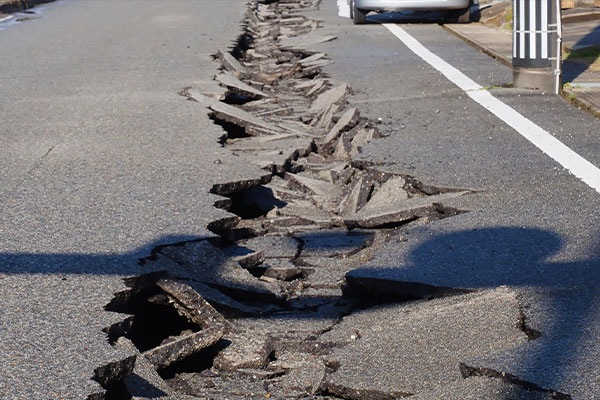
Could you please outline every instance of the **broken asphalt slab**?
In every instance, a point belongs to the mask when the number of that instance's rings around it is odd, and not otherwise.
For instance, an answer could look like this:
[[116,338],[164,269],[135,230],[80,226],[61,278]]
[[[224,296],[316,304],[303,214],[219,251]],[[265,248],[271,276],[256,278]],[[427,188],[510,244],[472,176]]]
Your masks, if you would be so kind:
[[[4,306],[0,322],[1,355],[4,361],[0,378],[0,399],[47,399],[56,395],[65,399],[84,399],[91,394],[102,396],[105,389],[92,379],[96,368],[131,356],[111,347],[103,330],[123,319],[123,315],[104,311],[113,294],[126,288],[121,278],[144,272],[136,263],[158,245],[212,235],[206,224],[229,214],[211,206],[220,197],[209,193],[214,183],[256,177],[259,170],[244,164],[218,144],[224,130],[213,125],[204,109],[176,94],[184,87],[216,74],[218,66],[209,56],[229,43],[231,33],[237,31],[246,6],[238,1],[210,5],[180,1],[170,4],[170,13],[165,15],[163,6],[153,1],[129,3],[59,2],[44,9],[45,17],[20,29],[2,29],[1,54],[12,54],[0,60],[0,69],[3,79],[0,112],[0,136],[11,138],[2,149],[2,188],[3,210],[0,220],[3,238],[0,247],[0,293]],[[188,16],[207,12],[219,16],[219,23],[206,23],[203,30]],[[173,27],[214,36],[212,41],[183,37]],[[135,31],[144,35],[131,34],[131,15],[138,15]],[[147,52],[161,38],[160,52]],[[28,118],[22,117],[22,104],[28,104]],[[178,45],[184,39],[195,51]],[[69,46],[62,45],[74,37],[80,38]]]
[[[347,345],[333,352],[328,363],[335,366],[334,371],[326,377],[323,386],[326,392],[349,399],[376,398],[396,398],[410,396],[426,390],[430,390],[441,384],[449,384],[461,381],[460,362],[475,355],[491,354],[523,344],[528,340],[526,334],[518,328],[520,309],[515,292],[503,288],[483,292],[403,305],[389,305],[367,309],[345,317],[341,323],[322,336],[321,340],[345,340]],[[367,397],[361,397],[360,393],[372,393]]]
[[556,225],[543,218],[538,219],[533,227],[524,228],[514,215],[495,213],[494,218],[501,226],[488,226],[486,212],[466,214],[415,229],[408,234],[404,242],[390,241],[363,266],[348,273],[347,280],[350,290],[381,296],[413,297],[429,298],[506,285],[516,292],[523,307],[526,327],[534,340],[500,353],[463,360],[465,374],[499,378],[531,388],[539,388],[575,398],[593,398],[598,392],[597,378],[591,365],[599,362],[597,355],[598,331],[595,326],[598,298],[594,286],[597,279],[597,254],[590,252],[578,255],[580,261],[570,262],[560,261],[569,252],[577,233],[566,230],[556,234],[552,229]]

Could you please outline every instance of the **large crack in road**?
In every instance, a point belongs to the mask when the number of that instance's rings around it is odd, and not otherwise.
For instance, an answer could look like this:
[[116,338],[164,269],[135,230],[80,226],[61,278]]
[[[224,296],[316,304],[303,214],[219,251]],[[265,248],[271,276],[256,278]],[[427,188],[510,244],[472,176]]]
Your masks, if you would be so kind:
[[232,216],[208,225],[220,237],[157,247],[151,256],[140,261],[149,273],[126,280],[129,289],[116,295],[106,309],[129,315],[121,322],[104,329],[111,344],[131,350],[138,357],[98,368],[95,378],[107,391],[89,398],[123,399],[160,397],[225,399],[286,398],[396,399],[405,397],[434,398],[441,388],[453,388],[459,394],[463,384],[476,385],[501,392],[511,391],[523,399],[565,398],[569,397],[487,369],[470,366],[469,360],[513,347],[540,336],[525,325],[526,317],[515,293],[505,287],[475,292],[381,279],[346,276],[365,262],[388,241],[401,241],[412,228],[465,212],[444,206],[445,200],[470,193],[464,189],[433,187],[409,175],[387,171],[384,163],[354,161],[365,145],[381,136],[376,123],[361,117],[358,109],[349,107],[346,99],[352,88],[326,77],[321,68],[331,63],[326,54],[309,50],[312,44],[336,39],[318,34],[319,22],[302,14],[317,8],[320,1],[282,0],[250,7],[245,24],[246,30],[231,51],[216,54],[223,71],[214,79],[228,90],[222,97],[203,94],[190,85],[179,94],[208,108],[213,121],[225,130],[221,144],[248,163],[260,166],[266,173],[248,181],[222,182],[211,191],[224,197],[214,205],[232,212]]

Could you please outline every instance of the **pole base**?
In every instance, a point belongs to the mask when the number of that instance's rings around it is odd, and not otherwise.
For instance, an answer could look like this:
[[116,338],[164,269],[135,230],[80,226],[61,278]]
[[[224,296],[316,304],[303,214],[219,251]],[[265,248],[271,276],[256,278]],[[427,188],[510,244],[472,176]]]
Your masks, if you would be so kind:
[[518,88],[525,88],[542,90],[542,91],[554,93],[555,90],[556,80],[555,74],[553,68],[537,68],[513,67],[513,87]]

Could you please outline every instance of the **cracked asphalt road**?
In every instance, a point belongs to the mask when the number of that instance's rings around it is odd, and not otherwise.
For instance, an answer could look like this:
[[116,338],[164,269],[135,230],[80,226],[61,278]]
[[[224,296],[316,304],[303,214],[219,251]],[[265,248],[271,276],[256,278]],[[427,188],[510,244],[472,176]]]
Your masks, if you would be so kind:
[[[452,200],[448,204],[471,212],[410,231],[407,242],[390,242],[364,266],[349,275],[356,277],[375,277],[447,287],[478,289],[507,285],[521,292],[523,301],[528,304],[532,326],[541,332],[543,340],[507,352],[488,362],[488,367],[538,385],[583,399],[598,397],[598,375],[590,365],[598,363],[596,346],[600,332],[596,310],[598,293],[600,195],[520,136],[511,128],[471,100],[443,76],[409,50],[383,26],[376,24],[356,27],[338,16],[335,3],[324,2],[324,31],[336,32],[339,41],[318,46],[335,61],[326,71],[351,85],[355,91],[352,99],[371,120],[381,119],[381,129],[388,137],[371,143],[364,148],[360,159],[385,161],[392,170],[407,170],[424,181],[443,186],[459,186],[473,189],[477,193]],[[600,165],[599,122],[588,114],[573,107],[559,97],[516,89],[492,89],[495,96],[543,128],[596,166]],[[434,23],[401,25],[406,31],[434,53],[484,87],[506,84],[512,80],[510,69],[472,48]],[[486,362],[473,362],[485,368]]]
[[[90,379],[96,366],[122,358],[125,354],[107,344],[101,329],[123,318],[102,310],[114,293],[125,288],[121,277],[141,273],[136,261],[157,245],[210,236],[206,224],[229,214],[211,206],[218,197],[208,193],[215,183],[256,178],[265,172],[240,161],[218,144],[222,132],[199,107],[176,93],[189,85],[219,92],[211,79],[219,66],[211,61],[211,54],[228,47],[239,33],[245,6],[241,1],[218,2],[95,1],[69,1],[48,7],[41,18],[0,31],[0,54],[11,54],[0,61],[0,134],[3,142],[0,229],[0,294],[6,309],[0,318],[3,364],[0,374],[0,397],[13,399],[46,398],[83,398],[102,389]],[[510,374],[545,389],[567,393],[578,399],[597,397],[597,330],[598,195],[476,104],[411,52],[379,24],[353,27],[348,20],[338,17],[335,3],[330,0],[309,15],[323,21],[322,34],[335,34],[338,40],[313,46],[329,55],[335,64],[325,67],[330,76],[353,87],[352,102],[388,136],[364,146],[361,160],[387,163],[386,168],[411,175],[437,186],[470,188],[476,192],[447,202],[450,206],[473,211],[411,230],[406,241],[391,241],[351,276],[479,290],[509,285],[527,308],[528,325],[543,337],[482,359],[463,360],[467,369]],[[598,121],[555,97],[501,88],[493,93],[599,166]],[[456,39],[435,24],[404,26],[411,35],[483,86],[500,85],[510,80],[511,71]],[[481,387],[458,384],[453,396],[469,396]]]
[[208,2],[135,0],[131,1],[66,1],[45,6],[40,19],[10,25],[0,31],[0,166],[0,296],[3,310],[0,316],[0,334],[2,361],[0,372],[0,399],[82,399],[101,388],[91,379],[97,366],[122,356],[108,345],[102,329],[122,318],[102,310],[115,292],[123,288],[122,276],[141,273],[136,260],[147,255],[155,245],[211,235],[206,224],[229,214],[211,206],[218,197],[209,193],[212,185],[230,178],[241,179],[258,176],[262,171],[245,166],[217,143],[223,131],[211,123],[206,113],[177,93],[187,86],[209,87],[219,65],[210,57],[219,49],[227,49],[241,31],[239,23],[246,10],[243,0]]

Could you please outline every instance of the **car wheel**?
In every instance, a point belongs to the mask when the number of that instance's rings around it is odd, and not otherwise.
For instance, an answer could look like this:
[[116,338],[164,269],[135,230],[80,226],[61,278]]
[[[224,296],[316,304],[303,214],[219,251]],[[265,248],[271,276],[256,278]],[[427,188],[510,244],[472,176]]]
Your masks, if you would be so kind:
[[352,2],[352,4],[351,13],[354,25],[355,24],[365,24],[366,22],[366,16],[367,12],[363,10],[357,9],[354,0]]

